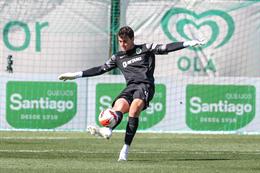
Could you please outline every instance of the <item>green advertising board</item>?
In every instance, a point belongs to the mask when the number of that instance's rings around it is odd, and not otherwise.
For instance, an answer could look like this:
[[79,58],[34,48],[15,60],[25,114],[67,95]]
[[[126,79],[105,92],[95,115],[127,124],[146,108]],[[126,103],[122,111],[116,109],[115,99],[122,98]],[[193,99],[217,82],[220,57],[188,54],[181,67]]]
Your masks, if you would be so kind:
[[72,82],[52,82],[12,81],[8,81],[6,88],[6,117],[7,121],[11,126],[15,128],[38,129],[49,129],[58,127],[63,125],[70,121],[76,114],[77,110],[77,84]]
[[223,131],[230,131],[239,129],[247,125],[254,119],[255,115],[255,110],[256,90],[254,86],[248,85],[192,85],[194,84],[186,86],[186,123],[192,130],[196,130]]
[[[146,110],[142,112],[140,117],[139,120],[140,120],[139,127],[138,129],[142,130],[150,128],[155,125],[159,123],[165,116],[166,110],[166,89],[165,85],[161,84],[156,84],[155,90],[155,94],[153,99],[150,103],[149,105],[150,105]],[[112,103],[116,97],[124,88],[126,84],[116,83],[98,83],[96,86],[96,124],[100,125],[98,121],[98,116],[102,110],[112,106],[111,105]],[[128,115],[124,115],[124,117],[121,123],[117,128],[119,130],[125,129],[126,127],[127,119]]]

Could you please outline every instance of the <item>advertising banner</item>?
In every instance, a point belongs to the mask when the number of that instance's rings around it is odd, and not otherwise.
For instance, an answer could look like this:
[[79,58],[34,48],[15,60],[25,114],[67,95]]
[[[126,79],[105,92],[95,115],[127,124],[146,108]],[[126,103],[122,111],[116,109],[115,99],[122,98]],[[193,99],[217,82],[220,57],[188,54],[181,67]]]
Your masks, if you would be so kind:
[[31,76],[25,75],[5,75],[0,78],[1,79],[0,112],[0,129],[14,129],[41,130],[45,129],[68,130],[85,130],[87,121],[86,110],[87,103],[86,102],[86,80],[83,79],[78,81],[68,82],[63,82],[57,81],[57,75],[46,75],[36,74]]
[[[260,87],[260,80],[256,78],[237,78],[231,81],[224,77],[214,78],[215,79],[202,77],[195,78],[185,77],[181,80],[174,77],[161,77],[156,79],[156,90],[154,98],[151,102],[147,110],[143,111],[140,116],[139,130],[162,132],[173,132],[206,133],[256,133],[260,132],[259,126],[260,122],[260,111],[259,106],[260,92],[256,89]],[[99,125],[97,118],[100,112],[104,109],[111,106],[112,102],[125,86],[123,76],[103,76],[101,77],[89,78],[88,84],[88,125]],[[123,122],[118,126],[117,130],[125,130],[127,114],[125,114]],[[192,83],[188,82],[192,79]]]
[[171,53],[162,56],[158,56],[157,61],[156,75],[161,76],[167,75],[190,76],[200,76],[215,77],[219,76],[232,77],[236,76],[245,77],[260,77],[260,51],[260,41],[259,37],[260,29],[260,16],[258,15],[260,7],[260,1],[245,1],[233,0],[229,1],[215,0],[208,1],[202,0],[163,1],[149,0],[142,1],[138,0],[129,0],[121,2],[121,25],[129,25],[135,30],[135,41],[140,44],[145,43],[151,43],[164,44],[172,42],[181,41],[179,42],[195,39],[205,40],[206,44],[202,47],[198,48],[190,48]]
[[191,85],[187,85],[186,90],[186,123],[191,129],[196,130],[208,130],[227,131],[236,130],[241,128],[247,125],[255,118],[255,114],[256,90],[254,86],[238,85],[197,85],[193,84]]
[[[160,77],[156,79],[155,94],[147,109],[140,114],[139,131],[171,132],[208,133],[259,133],[260,116],[260,93],[258,89],[260,86],[260,80],[256,78],[238,78],[232,82],[228,81],[227,78],[207,78],[203,77],[199,78],[193,78],[193,82],[189,83],[190,78],[185,78],[181,81],[177,78]],[[0,129],[20,129],[39,130],[43,129],[68,130],[76,130],[85,131],[88,125],[93,125],[100,126],[98,120],[98,116],[101,111],[111,106],[114,100],[125,86],[123,76],[107,75],[92,78],[76,80],[72,82],[57,82],[56,76],[52,76],[38,75],[33,77],[28,82],[24,79],[25,76],[20,75],[13,78],[1,77],[1,88],[0,119]],[[116,130],[124,130],[126,126],[128,114],[125,114],[122,123],[118,126]]]
[[26,1],[14,0],[2,0],[0,4],[0,37],[1,41],[0,48],[0,65],[0,72],[5,72],[5,68],[7,64],[6,59],[10,54],[13,58],[14,64],[14,72],[19,73],[33,73],[54,74],[70,71],[76,71],[83,70],[90,67],[104,63],[109,56],[109,32],[110,0],[100,1],[93,1],[77,0],[73,1],[67,0],[30,0]]
[[65,124],[69,122],[75,115],[77,111],[77,83],[43,82],[34,82],[12,81],[7,82],[6,99],[6,118],[8,122],[12,127],[19,128],[34,128],[38,129],[45,128],[55,128]]

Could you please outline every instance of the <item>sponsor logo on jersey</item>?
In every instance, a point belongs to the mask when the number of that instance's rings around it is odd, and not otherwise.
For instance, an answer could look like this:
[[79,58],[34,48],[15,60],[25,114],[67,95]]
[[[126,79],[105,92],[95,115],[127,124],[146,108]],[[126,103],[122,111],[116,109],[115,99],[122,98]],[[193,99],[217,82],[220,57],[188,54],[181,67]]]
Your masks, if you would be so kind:
[[136,62],[138,62],[142,60],[142,57],[137,57],[135,58],[134,58],[130,60],[122,62],[123,67],[126,68],[127,66]]
[[119,56],[119,59],[123,59],[125,56],[124,54],[123,56]]
[[143,51],[139,48],[136,49],[136,54],[141,54],[142,52]]

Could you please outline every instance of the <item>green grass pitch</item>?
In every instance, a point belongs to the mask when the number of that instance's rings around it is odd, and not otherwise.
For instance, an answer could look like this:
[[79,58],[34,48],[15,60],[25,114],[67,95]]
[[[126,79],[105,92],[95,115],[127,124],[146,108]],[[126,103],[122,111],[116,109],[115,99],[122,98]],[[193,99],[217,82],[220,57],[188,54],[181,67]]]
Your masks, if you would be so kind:
[[109,141],[101,138],[96,138],[84,132],[1,132],[0,133],[0,173],[14,173],[18,172],[31,173],[39,173],[55,172],[59,173],[74,172],[96,173],[94,172],[129,173],[175,173],[173,172],[181,173],[185,172],[196,173],[213,173],[217,172],[232,173],[255,173],[260,172],[260,135],[209,135],[187,134],[169,134],[147,133],[137,133],[136,137],[133,142],[129,156],[129,161],[125,162],[117,162],[118,155],[123,143],[124,133],[114,133],[112,138]]

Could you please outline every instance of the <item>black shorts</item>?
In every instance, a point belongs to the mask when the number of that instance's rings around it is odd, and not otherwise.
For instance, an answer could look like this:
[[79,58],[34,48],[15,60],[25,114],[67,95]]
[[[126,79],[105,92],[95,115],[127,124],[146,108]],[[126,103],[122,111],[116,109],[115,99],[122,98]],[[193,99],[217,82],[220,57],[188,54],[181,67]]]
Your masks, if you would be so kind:
[[145,104],[144,108],[142,109],[145,110],[149,105],[149,103],[152,99],[154,95],[154,85],[147,84],[143,83],[139,84],[130,84],[118,95],[114,101],[113,100],[112,106],[112,108],[114,104],[117,99],[122,98],[126,99],[130,106],[134,99],[140,99],[144,100]]

